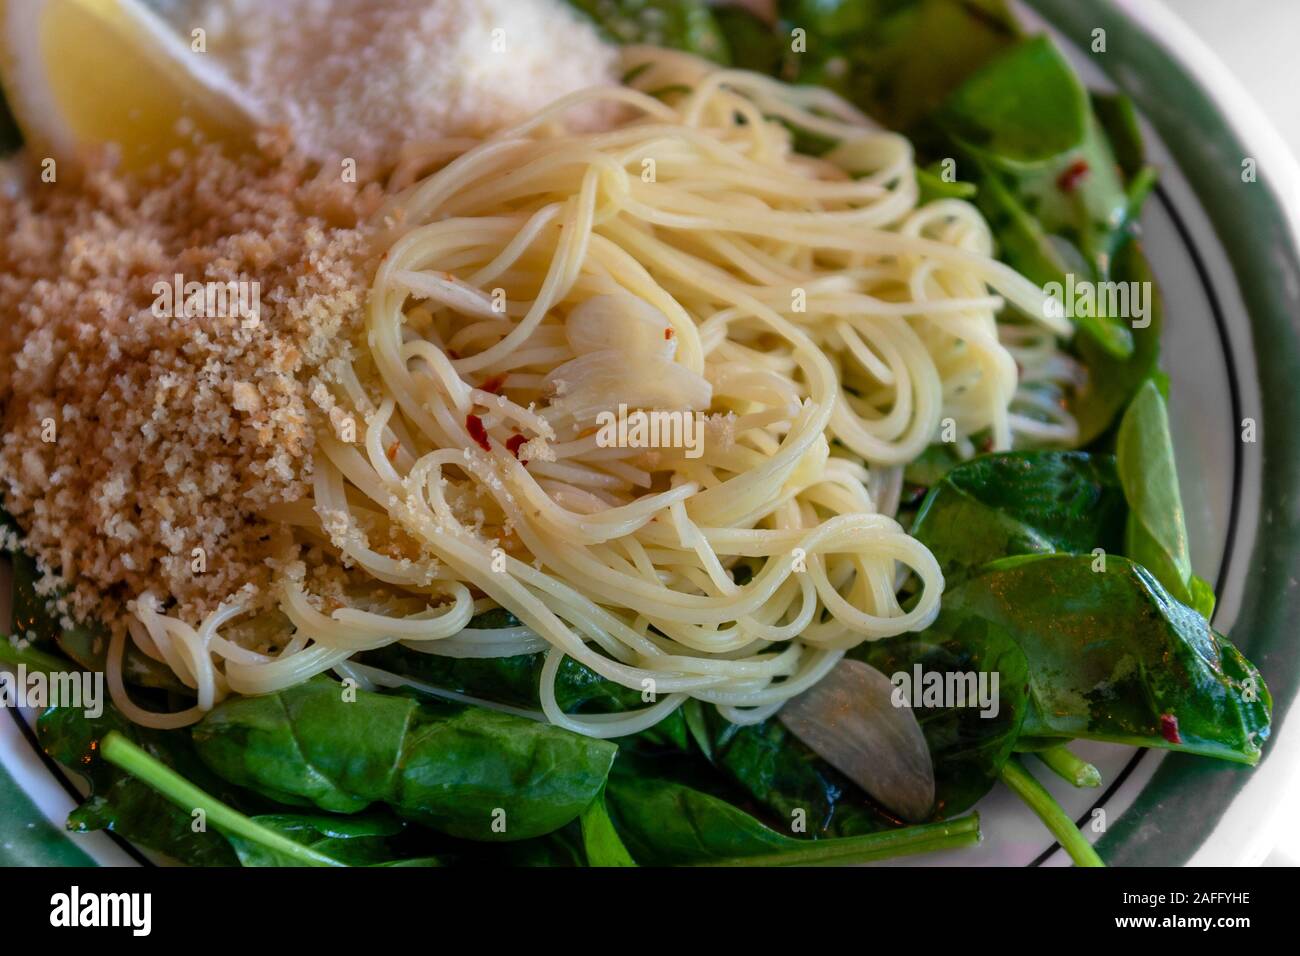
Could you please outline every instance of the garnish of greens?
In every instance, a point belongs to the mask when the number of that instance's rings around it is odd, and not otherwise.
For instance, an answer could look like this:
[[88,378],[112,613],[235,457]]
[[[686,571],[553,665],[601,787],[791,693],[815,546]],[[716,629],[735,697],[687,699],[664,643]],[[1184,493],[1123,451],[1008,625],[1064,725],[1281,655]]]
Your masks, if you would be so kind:
[[[136,727],[109,705],[98,719],[66,708],[49,708],[37,723],[45,751],[86,777],[91,791],[67,820],[72,830],[106,829],[171,858],[197,865],[793,865],[854,863],[972,845],[980,839],[973,804],[1001,783],[1020,796],[1079,865],[1099,865],[1100,858],[1029,767],[1035,763],[1075,787],[1096,787],[1100,774],[1066,746],[1073,739],[1117,742],[1255,764],[1270,730],[1271,700],[1258,670],[1210,624],[1214,593],[1192,570],[1167,415],[1167,384],[1157,366],[1164,315],[1157,295],[1144,328],[1098,309],[1078,316],[1072,350],[1088,380],[1065,398],[1080,427],[1079,450],[1029,449],[962,460],[938,444],[908,469],[904,519],[939,560],[948,583],[940,616],[926,631],[861,645],[849,657],[878,671],[998,674],[998,714],[983,718],[975,707],[915,706],[933,770],[933,801],[907,825],[795,737],[778,719],[740,727],[693,701],[641,734],[611,742],[588,739],[536,721],[541,654],[478,661],[419,654],[397,645],[365,654],[362,662],[409,684],[473,698],[477,706],[404,690],[362,691],[323,677],[267,697],[228,699],[190,730],[160,731]],[[698,0],[570,0],[617,43],[661,43],[794,82],[827,85],[915,144],[923,200],[955,196],[975,203],[989,222],[1002,259],[1036,282],[1153,280],[1134,227],[1152,182],[1132,106],[1122,95],[1090,94],[1048,39],[1024,34],[1001,0],[781,0],[777,23]],[[106,639],[96,629],[63,629],[36,594],[31,562],[14,554],[15,642],[0,641],[0,661],[34,670],[102,669]],[[605,713],[641,706],[640,696],[566,658],[556,685],[560,706],[568,712]],[[147,657],[131,653],[124,677],[142,705],[172,710],[189,692]],[[471,627],[508,627],[513,619],[502,610],[479,616]],[[827,145],[801,134],[799,148],[816,152]]]

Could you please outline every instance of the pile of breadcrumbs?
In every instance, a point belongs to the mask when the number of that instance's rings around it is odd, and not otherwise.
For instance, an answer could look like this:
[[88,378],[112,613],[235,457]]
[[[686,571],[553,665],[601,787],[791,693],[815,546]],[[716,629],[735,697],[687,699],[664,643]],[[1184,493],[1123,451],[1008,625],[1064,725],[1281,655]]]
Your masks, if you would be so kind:
[[[367,232],[360,225],[378,201],[377,189],[341,183],[338,171],[319,176],[268,138],[256,153],[234,159],[212,150],[172,160],[144,178],[128,179],[107,169],[89,172],[81,182],[42,182],[37,174],[9,163],[0,197],[0,377],[3,436],[0,440],[0,496],[25,533],[21,546],[38,560],[47,593],[67,593],[61,609],[70,617],[119,621],[123,603],[146,590],[176,599],[178,613],[192,621],[249,581],[264,591],[274,568],[295,557],[290,533],[260,514],[267,505],[310,497],[310,454],[320,413],[309,400],[313,379],[327,362],[346,353],[361,323],[369,277]],[[239,314],[187,316],[157,308],[156,282],[172,283],[177,273],[190,282],[259,282],[260,308],[255,325]]]

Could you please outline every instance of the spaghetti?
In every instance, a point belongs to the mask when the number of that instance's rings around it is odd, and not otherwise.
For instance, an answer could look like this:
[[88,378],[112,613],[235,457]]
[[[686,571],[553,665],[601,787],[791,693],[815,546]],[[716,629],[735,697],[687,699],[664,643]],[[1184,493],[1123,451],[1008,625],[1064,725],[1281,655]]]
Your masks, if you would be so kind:
[[[794,87],[657,48],[624,49],[625,85],[583,91],[450,159],[436,146],[423,159],[438,169],[419,179],[410,163],[394,175],[404,186],[381,213],[385,252],[370,289],[365,340],[329,386],[330,427],[317,440],[312,507],[287,505],[274,515],[306,539],[328,541],[357,585],[347,606],[329,607],[298,572],[279,584],[286,636],[274,652],[255,651],[220,631],[247,606],[236,596],[196,628],[164,614],[150,594],[137,598],[131,640],[196,690],[196,706],[177,715],[152,714],[127,701],[120,674],[124,640],[112,648],[109,682],[119,706],[142,724],[189,724],[227,693],[264,694],[334,668],[349,676],[352,655],[396,641],[424,653],[487,657],[544,651],[541,710],[552,723],[589,735],[616,737],[652,726],[690,697],[714,705],[733,723],[756,723],[820,679],[853,645],[927,627],[937,612],[944,582],[935,559],[895,521],[904,466],[940,439],[969,452],[977,435],[1006,450],[1021,432],[1037,440],[1068,440],[1073,422],[1038,391],[1019,390],[1017,360],[1028,362],[1037,385],[1072,374],[1055,346],[1070,328],[1044,308],[1043,291],[993,258],[990,232],[975,208],[954,199],[920,205],[911,147],[825,90]],[[613,682],[643,691],[646,707],[624,714],[565,714],[556,702],[554,679],[566,655]],[[610,443],[599,422],[654,412],[701,431],[695,449]],[[604,104],[626,118],[611,129],[576,132],[563,122],[567,111]],[[520,625],[487,630],[467,627],[474,614],[505,607]],[[797,135],[831,143],[819,157],[795,149]],[[1020,316],[998,322],[1008,303]]]

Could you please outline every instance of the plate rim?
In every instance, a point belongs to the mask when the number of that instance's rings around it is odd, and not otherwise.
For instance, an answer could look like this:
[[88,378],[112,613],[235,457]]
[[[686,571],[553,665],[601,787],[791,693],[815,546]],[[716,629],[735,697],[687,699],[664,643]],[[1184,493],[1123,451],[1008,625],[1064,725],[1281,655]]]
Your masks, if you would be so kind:
[[[1140,55],[1144,73],[1155,72],[1192,94],[1190,105],[1180,99],[1176,109],[1130,89],[1104,59],[1097,64],[1124,90],[1179,157],[1178,163],[1220,238],[1254,236],[1251,241],[1223,243],[1257,340],[1271,344],[1248,355],[1261,385],[1263,422],[1294,422],[1300,415],[1300,394],[1292,394],[1300,373],[1295,317],[1300,315],[1300,290],[1293,282],[1300,273],[1300,165],[1247,91],[1203,41],[1169,7],[1146,0],[1097,0],[1085,6],[1074,0],[1024,0],[1081,50],[1087,50],[1092,30],[1101,27],[1123,39],[1129,61]],[[1294,703],[1300,679],[1300,649],[1286,646],[1287,624],[1300,618],[1300,484],[1300,444],[1275,425],[1257,446],[1263,455],[1263,486],[1282,490],[1282,501],[1262,513],[1249,563],[1258,571],[1249,577],[1234,632],[1249,632],[1250,640],[1235,639],[1265,670],[1275,696],[1274,735],[1259,766],[1251,770],[1176,754],[1168,755],[1134,802],[1097,844],[1111,865],[1177,865],[1189,863],[1259,863],[1271,848],[1268,823],[1286,808],[1281,796],[1300,785],[1300,750],[1282,728],[1296,722]],[[0,863],[62,865],[86,859],[74,840],[40,818],[41,825],[6,834]],[[1236,169],[1227,169],[1212,144],[1258,160],[1260,170],[1270,170],[1254,202],[1234,208],[1223,197]],[[19,806],[41,818],[21,782],[0,764],[0,793],[8,823]],[[1292,270],[1293,286],[1287,289],[1275,262],[1249,252],[1266,243],[1259,234],[1282,240],[1270,250]],[[1192,142],[1186,135],[1191,129],[1210,134]]]

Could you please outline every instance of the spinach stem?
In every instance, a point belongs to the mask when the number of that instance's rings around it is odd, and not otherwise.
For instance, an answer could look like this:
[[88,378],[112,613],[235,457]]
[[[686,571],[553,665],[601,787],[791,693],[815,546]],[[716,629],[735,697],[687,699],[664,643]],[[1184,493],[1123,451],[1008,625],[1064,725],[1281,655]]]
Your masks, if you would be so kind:
[[818,841],[800,841],[799,845],[772,853],[723,859],[700,864],[704,866],[740,867],[826,865],[841,865],[870,862],[894,857],[976,845],[980,839],[978,814],[974,813],[957,819],[852,837],[844,837]]
[[1018,759],[1013,756],[1004,764],[1001,774],[1002,780],[1034,811],[1076,864],[1082,867],[1101,867],[1105,865],[1094,849],[1052,796],[1029,772]]
[[1125,214],[1127,219],[1134,220],[1139,218],[1142,206],[1157,181],[1158,175],[1155,169],[1149,165],[1144,165],[1134,176],[1126,190],[1126,209]]
[[267,828],[201,790],[118,732],[112,730],[101,740],[100,751],[102,758],[136,777],[188,812],[201,808],[210,823],[221,831],[246,838],[305,865],[320,866],[339,866],[339,861]]
[[30,669],[48,673],[58,671],[71,671],[80,669],[74,664],[60,657],[31,646],[21,649],[14,646],[7,638],[0,636],[0,663],[7,663],[13,665],[24,664]]
[[1062,744],[1034,753],[1038,758],[1056,774],[1074,786],[1091,788],[1100,787],[1102,777],[1096,767],[1076,755]]

